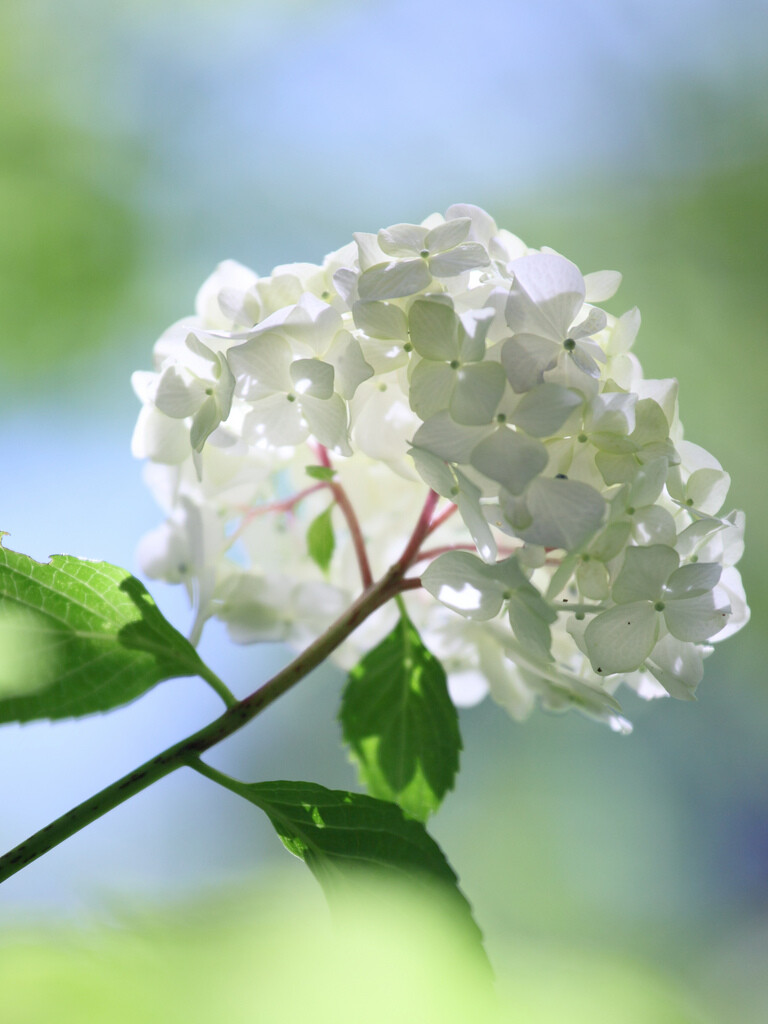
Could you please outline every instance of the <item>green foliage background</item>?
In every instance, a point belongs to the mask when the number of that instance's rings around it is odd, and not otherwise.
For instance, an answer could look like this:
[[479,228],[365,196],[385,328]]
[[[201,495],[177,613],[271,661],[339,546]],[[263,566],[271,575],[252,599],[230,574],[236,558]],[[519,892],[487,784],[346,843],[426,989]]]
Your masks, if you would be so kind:
[[[555,246],[588,271],[611,266],[625,275],[613,312],[638,304],[644,319],[636,349],[649,376],[678,376],[686,435],[715,453],[733,477],[731,502],[747,511],[747,556],[742,567],[754,621],[709,660],[697,705],[628,703],[636,734],[625,740],[579,718],[538,715],[520,727],[489,703],[460,715],[465,747],[458,786],[430,826],[458,872],[487,936],[489,952],[525,1021],[596,1020],[610,998],[610,1021],[763,1022],[768,1010],[768,691],[765,686],[768,543],[765,488],[767,332],[768,127],[760,100],[768,83],[749,41],[768,20],[763,3],[746,3],[739,18],[715,2],[697,8],[677,64],[665,51],[663,7],[652,6],[633,24],[630,4],[576,4],[596,43],[574,80],[545,48],[564,4],[545,5],[530,25],[523,5],[511,5],[506,33],[529,31],[545,52],[542,76],[552,83],[551,117],[530,128],[522,101],[505,100],[491,151],[474,141],[486,114],[467,83],[448,98],[460,146],[429,124],[439,104],[438,79],[458,74],[468,56],[458,30],[450,50],[415,63],[374,68],[365,117],[354,104],[354,73],[342,103],[329,104],[321,55],[338,34],[368,54],[382,30],[395,34],[400,5],[188,3],[125,4],[119,11],[82,0],[56,5],[39,0],[0,9],[0,268],[3,521],[11,546],[40,558],[61,550],[128,565],[139,533],[159,520],[126,453],[136,408],[126,382],[131,369],[148,366],[152,340],[166,324],[189,311],[194,291],[218,260],[234,256],[264,272],[279,262],[319,258],[355,231],[422,216],[455,201],[478,202],[530,244]],[[258,997],[236,969],[246,949],[269,993],[294,982],[268,967],[299,931],[326,927],[306,884],[284,918],[279,901],[244,914],[226,886],[248,887],[283,856],[273,836],[231,798],[196,778],[116,816],[113,831],[88,830],[22,881],[0,893],[9,921],[35,911],[40,928],[4,930],[0,989],[19,1022],[53,1019],[51,997],[64,1021],[95,1007],[93,1019],[118,1020],[118,993],[148,979],[146,1006],[171,1006],[203,960],[243,1020]],[[341,677],[329,670],[220,755],[222,766],[241,779],[308,778],[339,788],[355,786],[354,770],[343,763],[335,717]],[[47,776],[78,777],[71,794],[51,801],[51,817],[87,794],[91,731],[4,729],[3,846],[44,823]],[[149,755],[186,731],[170,708],[189,699],[181,684],[148,699],[147,720],[125,711],[123,771],[142,759],[132,747],[146,731]],[[269,668],[253,649],[228,655],[214,630],[206,656],[229,684],[245,693]],[[582,145],[553,151],[559,96],[578,87],[596,103],[585,108]],[[335,986],[350,975],[338,966],[360,942],[355,929],[330,968],[322,937],[295,952]],[[410,76],[412,103],[400,107],[404,135],[376,134],[396,76]],[[446,1005],[462,1006],[451,972],[433,966],[409,993],[441,976]],[[109,872],[128,848],[135,861],[149,848],[156,862],[135,872]],[[187,626],[179,596],[158,587],[158,600],[182,630]],[[392,952],[384,925],[370,983]],[[43,882],[49,871],[61,891],[78,888],[74,907]],[[118,908],[152,903],[149,925]],[[450,8],[457,27],[476,16],[457,2]],[[166,715],[162,741],[146,724]],[[287,109],[281,132],[269,116]],[[324,988],[312,974],[322,1012]]]

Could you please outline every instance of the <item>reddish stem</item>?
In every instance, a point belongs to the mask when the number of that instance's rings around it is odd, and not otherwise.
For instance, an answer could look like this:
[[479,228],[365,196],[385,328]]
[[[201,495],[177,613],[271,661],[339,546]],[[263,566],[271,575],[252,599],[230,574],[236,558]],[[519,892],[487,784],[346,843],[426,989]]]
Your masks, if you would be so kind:
[[243,519],[243,525],[247,525],[251,520],[263,514],[286,512],[291,510],[300,502],[310,495],[320,490],[324,489],[329,485],[325,482],[321,482],[304,489],[291,497],[280,501],[257,506],[250,507],[244,510]]
[[421,578],[416,578],[406,578],[401,581],[398,587],[398,593],[400,592],[422,588]]
[[457,505],[452,504],[431,522],[427,534],[428,536],[437,530],[441,526],[457,511]]
[[[364,591],[368,590],[374,584],[373,576],[365,545],[363,534],[359,521],[349,498],[342,485],[332,479],[328,484],[349,528],[358,564]],[[328,451],[324,446],[317,444],[317,451],[318,457],[323,466],[329,469],[333,468]]]
[[440,499],[439,495],[434,491],[430,490],[415,528],[400,558],[396,564],[401,571],[405,571],[414,561],[424,540],[429,533],[434,511]]

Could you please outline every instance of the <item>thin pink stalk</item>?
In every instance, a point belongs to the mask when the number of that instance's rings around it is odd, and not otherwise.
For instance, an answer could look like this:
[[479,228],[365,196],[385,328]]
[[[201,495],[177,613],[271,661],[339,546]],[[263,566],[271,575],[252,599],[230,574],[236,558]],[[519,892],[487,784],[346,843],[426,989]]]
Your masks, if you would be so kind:
[[431,521],[427,534],[428,536],[437,530],[441,526],[457,511],[457,505],[451,504],[438,516]]
[[433,514],[441,497],[434,491],[430,490],[415,528],[401,556],[396,565],[403,571],[411,565],[416,557],[424,540],[429,533]]
[[[366,591],[374,584],[373,576],[365,545],[363,534],[359,521],[349,498],[342,485],[335,480],[331,480],[328,484],[341,511],[347,523],[352,540],[364,590]],[[328,451],[323,445],[317,445],[317,453],[321,463],[326,468],[333,468]]]
[[243,519],[243,526],[253,519],[264,514],[286,512],[291,510],[299,503],[310,495],[320,490],[327,488],[328,484],[323,481],[306,488],[287,499],[280,501],[257,506],[251,506],[244,510]]

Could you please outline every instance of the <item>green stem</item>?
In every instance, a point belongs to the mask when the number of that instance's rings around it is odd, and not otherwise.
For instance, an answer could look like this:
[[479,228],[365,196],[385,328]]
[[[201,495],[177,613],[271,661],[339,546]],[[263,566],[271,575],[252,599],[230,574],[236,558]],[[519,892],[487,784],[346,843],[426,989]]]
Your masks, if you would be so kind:
[[210,724],[170,747],[57,819],[0,858],[0,883],[81,829],[160,779],[183,766],[193,764],[201,754],[238,730],[306,676],[321,663],[371,614],[404,589],[409,589],[419,581],[402,579],[407,566],[400,561],[379,581],[368,588],[332,626],[286,667],[248,697],[230,704],[234,697],[226,689],[228,709]]
[[221,786],[242,796],[239,784],[235,783],[233,779],[204,762],[199,758],[189,762],[189,766],[205,777],[215,782]]
[[232,708],[238,703],[238,699],[218,676],[205,665],[205,670],[200,672],[201,677],[206,681],[222,700],[227,708]]

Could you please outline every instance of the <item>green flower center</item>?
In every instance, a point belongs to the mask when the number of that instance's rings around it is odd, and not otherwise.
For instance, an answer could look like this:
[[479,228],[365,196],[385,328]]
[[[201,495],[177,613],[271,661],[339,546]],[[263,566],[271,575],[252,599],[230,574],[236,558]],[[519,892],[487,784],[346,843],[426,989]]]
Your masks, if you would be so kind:
[[563,344],[564,349],[569,352],[574,350],[576,346],[575,340],[571,338],[566,338]]

